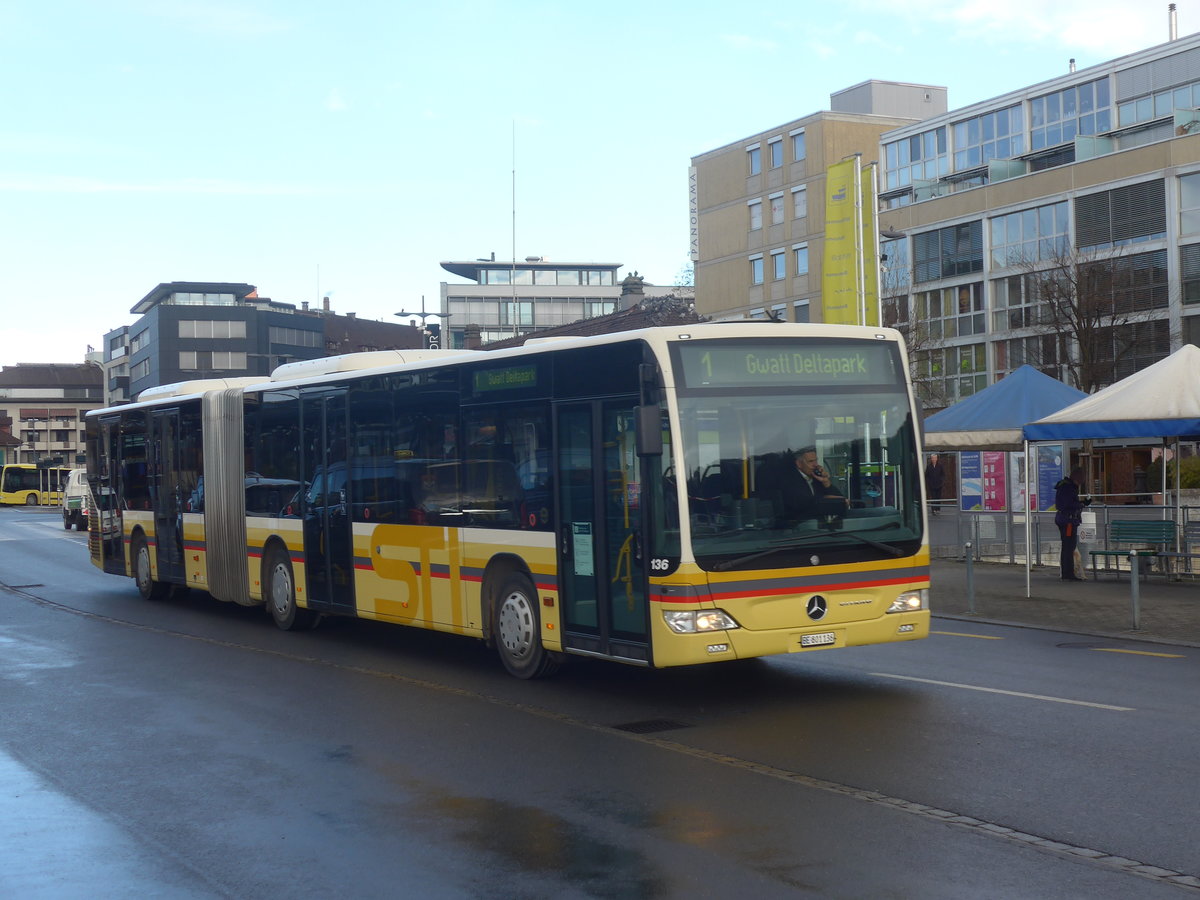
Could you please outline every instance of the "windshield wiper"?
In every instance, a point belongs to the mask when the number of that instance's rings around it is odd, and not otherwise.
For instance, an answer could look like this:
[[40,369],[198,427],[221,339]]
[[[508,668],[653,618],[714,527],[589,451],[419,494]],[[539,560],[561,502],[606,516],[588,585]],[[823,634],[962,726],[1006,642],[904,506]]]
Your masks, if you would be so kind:
[[[725,571],[748,562],[770,555],[780,550],[793,549],[804,546],[817,539],[827,539],[835,537],[848,537],[897,557],[905,555],[906,551],[894,545],[867,538],[856,532],[846,531],[837,532],[819,532],[799,538],[794,538],[773,542],[774,546],[720,563],[714,565],[711,571]],[[889,524],[886,528],[899,527]]]

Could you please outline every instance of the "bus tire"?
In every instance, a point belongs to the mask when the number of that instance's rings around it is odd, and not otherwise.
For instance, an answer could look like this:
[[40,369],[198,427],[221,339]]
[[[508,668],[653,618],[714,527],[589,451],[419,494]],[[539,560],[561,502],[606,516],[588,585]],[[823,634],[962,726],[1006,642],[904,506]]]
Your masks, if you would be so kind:
[[135,583],[143,599],[155,601],[162,600],[168,595],[170,588],[169,584],[153,580],[149,547],[144,535],[138,534],[134,541],[132,551]]
[[35,506],[39,505],[39,501],[37,495],[33,493],[31,493],[26,496],[25,503],[26,506]]
[[290,559],[285,551],[279,546],[274,546],[268,553],[264,562],[264,577],[266,602],[270,613],[278,628],[285,631],[302,630],[314,627],[319,617],[313,611],[299,608],[296,601],[294,574]]
[[521,573],[511,572],[501,581],[493,620],[495,643],[502,662],[508,672],[517,678],[528,679],[548,676],[558,669],[558,661],[542,645],[537,593],[529,579]]

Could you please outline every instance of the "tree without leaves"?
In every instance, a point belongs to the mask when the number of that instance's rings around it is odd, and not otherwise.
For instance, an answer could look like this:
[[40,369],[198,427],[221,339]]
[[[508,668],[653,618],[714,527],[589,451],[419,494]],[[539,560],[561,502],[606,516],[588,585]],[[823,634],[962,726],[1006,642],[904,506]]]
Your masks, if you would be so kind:
[[1064,369],[1069,383],[1088,393],[1117,380],[1135,357],[1147,357],[1169,350],[1165,322],[1154,321],[1154,310],[1167,307],[1168,293],[1164,258],[1160,266],[1156,253],[1104,256],[1091,251],[1074,251],[1066,249],[1047,259],[1019,263],[1028,316],[1010,324],[1019,326],[1012,337],[1035,337],[1041,340],[1025,341],[1026,362],[1055,374]]

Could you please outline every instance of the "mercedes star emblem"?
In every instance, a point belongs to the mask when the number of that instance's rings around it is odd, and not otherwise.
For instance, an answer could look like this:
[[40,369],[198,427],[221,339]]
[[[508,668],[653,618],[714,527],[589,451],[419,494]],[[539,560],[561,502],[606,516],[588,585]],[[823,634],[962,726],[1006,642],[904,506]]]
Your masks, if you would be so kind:
[[819,620],[823,619],[827,612],[827,603],[825,598],[820,595],[814,595],[809,599],[806,609],[807,615],[814,620]]

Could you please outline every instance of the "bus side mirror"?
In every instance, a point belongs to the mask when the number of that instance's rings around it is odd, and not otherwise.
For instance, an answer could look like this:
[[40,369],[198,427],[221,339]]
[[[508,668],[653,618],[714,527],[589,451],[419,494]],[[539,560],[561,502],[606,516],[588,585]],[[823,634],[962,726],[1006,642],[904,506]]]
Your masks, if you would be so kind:
[[662,424],[662,411],[658,405],[648,405],[634,407],[636,423],[636,445],[637,453],[640,457],[659,456],[663,455]]

